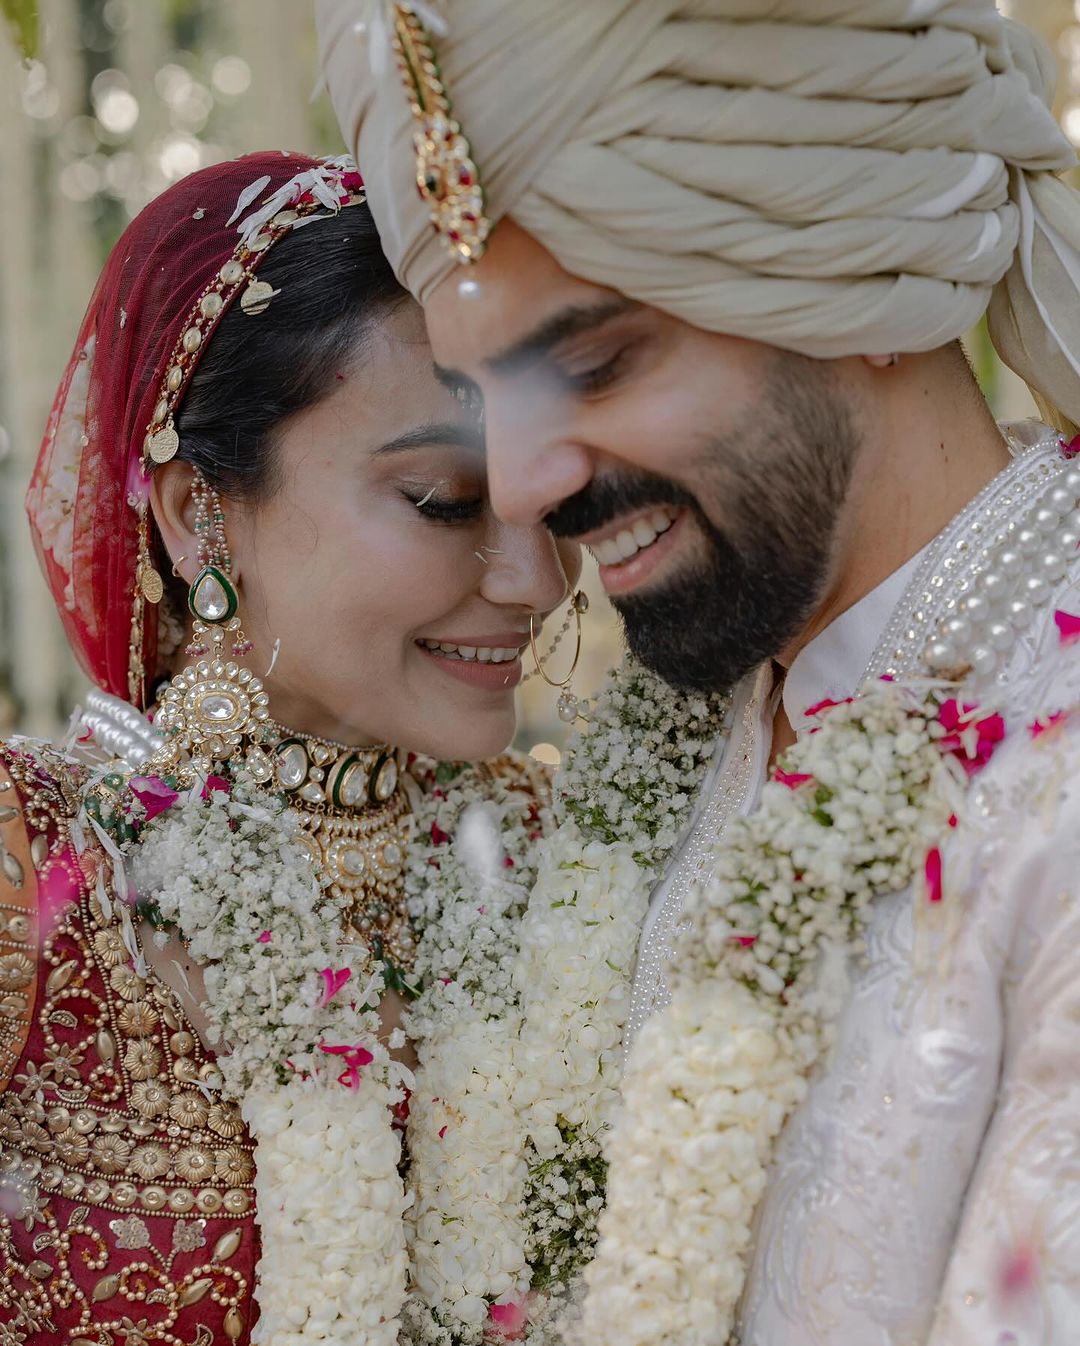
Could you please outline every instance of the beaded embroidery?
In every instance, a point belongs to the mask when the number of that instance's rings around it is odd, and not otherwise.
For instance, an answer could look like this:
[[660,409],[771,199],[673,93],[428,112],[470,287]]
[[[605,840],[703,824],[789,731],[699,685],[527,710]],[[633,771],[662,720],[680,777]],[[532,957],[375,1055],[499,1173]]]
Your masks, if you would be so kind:
[[71,765],[56,753],[7,750],[7,763],[23,798],[23,811],[40,880],[42,933],[34,1032],[0,1104],[0,1341],[21,1343],[29,1333],[48,1333],[82,1346],[101,1341],[207,1346],[215,1338],[209,1322],[219,1324],[227,1342],[246,1340],[245,1311],[256,1257],[252,1149],[237,1107],[216,1097],[220,1074],[188,1023],[173,992],[152,975],[138,975],[121,931],[107,878],[110,867],[93,844],[75,861],[69,830],[78,785]]

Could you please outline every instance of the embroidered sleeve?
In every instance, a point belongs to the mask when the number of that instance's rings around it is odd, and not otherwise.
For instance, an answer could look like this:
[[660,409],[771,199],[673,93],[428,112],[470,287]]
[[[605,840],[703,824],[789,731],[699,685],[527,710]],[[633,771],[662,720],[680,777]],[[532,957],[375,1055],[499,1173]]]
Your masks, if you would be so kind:
[[6,1088],[25,1047],[32,1019],[36,994],[36,955],[37,882],[26,818],[13,781],[0,751],[0,1091]]
[[1013,820],[1003,883],[1016,922],[1003,988],[1004,1050],[999,1095],[968,1191],[929,1346],[983,1346],[987,1343],[1062,1342],[1073,1339],[1080,1319],[1080,977],[1080,736],[1080,724],[1028,758],[1000,810]]

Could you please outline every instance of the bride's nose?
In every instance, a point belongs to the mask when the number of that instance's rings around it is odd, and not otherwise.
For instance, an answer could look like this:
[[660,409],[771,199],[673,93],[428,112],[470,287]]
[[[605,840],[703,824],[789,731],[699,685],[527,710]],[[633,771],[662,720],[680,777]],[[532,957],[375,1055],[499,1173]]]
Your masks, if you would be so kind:
[[491,536],[478,554],[483,557],[479,591],[487,601],[503,606],[514,606],[527,611],[545,615],[560,604],[580,573],[580,563],[576,557],[563,558],[553,536],[543,527],[500,524],[491,530]]

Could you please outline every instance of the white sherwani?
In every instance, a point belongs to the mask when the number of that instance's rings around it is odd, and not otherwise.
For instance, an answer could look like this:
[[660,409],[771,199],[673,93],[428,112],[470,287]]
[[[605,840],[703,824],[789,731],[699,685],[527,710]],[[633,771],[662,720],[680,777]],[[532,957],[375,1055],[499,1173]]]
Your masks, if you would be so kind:
[[[1039,714],[1080,706],[1080,646],[1063,650],[1054,612],[1080,613],[1080,559],[1073,544],[1063,568],[1030,547],[1024,566],[1050,575],[1050,592],[1033,605],[1032,620],[974,684],[980,705],[993,700],[1011,725],[1010,738],[975,782],[970,815],[945,848],[944,922],[919,921],[921,896],[909,891],[880,898],[869,930],[869,952],[839,1024],[836,1047],[781,1137],[761,1209],[741,1316],[741,1346],[1072,1346],[1080,1341],[1080,716],[1034,738],[1028,727]],[[916,671],[930,631],[970,588],[985,539],[1028,506],[1060,468],[1054,437],[1043,434],[967,509],[928,548],[819,635],[796,659],[781,690],[764,669],[738,688],[728,736],[720,746],[689,832],[653,897],[639,956],[629,1035],[668,997],[662,968],[687,888],[707,861],[708,847],[732,814],[752,810],[765,777],[777,697],[796,727],[813,702],[852,694],[867,676]]]

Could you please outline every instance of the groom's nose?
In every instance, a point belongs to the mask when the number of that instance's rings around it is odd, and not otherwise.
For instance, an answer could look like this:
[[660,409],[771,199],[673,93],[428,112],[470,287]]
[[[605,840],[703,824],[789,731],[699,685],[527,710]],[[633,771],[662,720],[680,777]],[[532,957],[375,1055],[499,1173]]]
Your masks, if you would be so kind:
[[547,416],[542,408],[515,398],[497,395],[485,398],[485,439],[490,500],[495,513],[506,523],[522,526],[538,525],[561,502],[583,489],[595,474],[591,450],[567,432],[567,427],[551,417],[550,402]]

